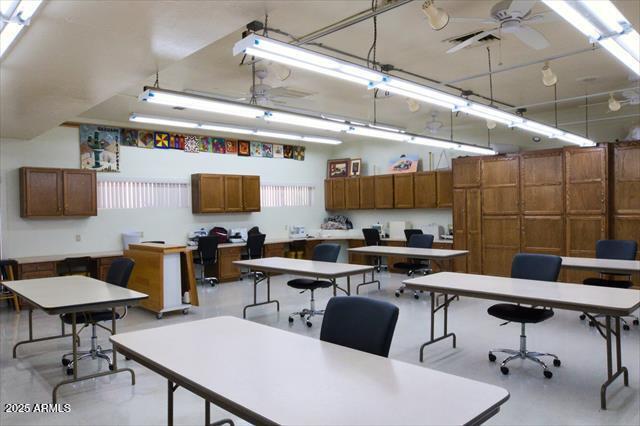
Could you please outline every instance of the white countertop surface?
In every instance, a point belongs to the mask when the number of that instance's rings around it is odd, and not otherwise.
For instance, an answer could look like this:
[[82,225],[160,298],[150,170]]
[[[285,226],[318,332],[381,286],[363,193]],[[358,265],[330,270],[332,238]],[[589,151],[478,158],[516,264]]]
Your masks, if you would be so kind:
[[[174,377],[177,383],[188,383],[202,396],[214,403],[219,402],[232,406],[232,412],[253,423],[270,422],[283,425],[462,425],[498,408],[509,398],[509,393],[503,388],[418,366],[378,356],[233,317],[220,317],[114,335],[110,338],[118,348],[123,348],[135,360],[165,377]],[[166,350],[170,346],[179,350]]]

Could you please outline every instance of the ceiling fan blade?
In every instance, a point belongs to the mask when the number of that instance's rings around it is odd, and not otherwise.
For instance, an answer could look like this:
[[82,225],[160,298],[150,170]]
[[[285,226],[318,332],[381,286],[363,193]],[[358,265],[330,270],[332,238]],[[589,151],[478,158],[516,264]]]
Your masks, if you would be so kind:
[[484,18],[479,18],[457,17],[450,17],[450,18],[449,22],[458,23],[466,23],[487,24],[496,24],[497,22],[496,20]]
[[494,28],[494,29],[483,31],[479,33],[474,36],[469,38],[453,47],[446,51],[449,54],[454,53],[460,50],[489,35],[492,35],[498,28]]
[[522,17],[529,13],[532,8],[538,0],[513,0],[510,5],[508,9],[508,13],[512,15],[516,15]]
[[530,16],[526,19],[521,20],[527,23],[535,24],[548,23],[557,22],[561,19],[558,14],[547,12],[544,12]]
[[547,39],[538,31],[532,28],[523,25],[511,34],[515,36],[522,42],[532,48],[536,50],[540,50],[546,48],[550,45]]

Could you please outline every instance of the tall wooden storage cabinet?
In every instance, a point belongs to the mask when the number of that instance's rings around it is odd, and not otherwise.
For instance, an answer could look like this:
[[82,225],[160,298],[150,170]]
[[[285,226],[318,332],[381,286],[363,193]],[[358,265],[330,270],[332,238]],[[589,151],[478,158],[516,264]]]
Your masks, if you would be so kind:
[[465,257],[459,257],[454,259],[454,271],[482,274],[482,221],[480,184],[481,174],[481,166],[480,159],[476,157],[453,159],[453,206],[454,249],[468,250],[469,254]]

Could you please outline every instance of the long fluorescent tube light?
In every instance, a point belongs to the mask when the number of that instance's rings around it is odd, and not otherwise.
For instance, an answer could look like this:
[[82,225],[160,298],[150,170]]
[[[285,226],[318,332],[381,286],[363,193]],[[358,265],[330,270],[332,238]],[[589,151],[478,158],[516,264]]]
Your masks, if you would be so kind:
[[128,119],[133,122],[162,125],[195,129],[250,135],[269,137],[307,142],[337,145],[343,143],[340,140],[315,136],[300,135],[276,131],[257,129],[250,129],[222,124],[210,123],[203,123],[163,117],[150,116],[132,113]]
[[[535,126],[522,126],[525,122],[533,124],[532,120],[526,120],[520,116],[510,113],[454,95],[364,67],[303,48],[253,34],[234,44],[233,55],[244,54],[254,56],[298,67],[325,75],[354,82],[361,85],[365,85],[370,89],[376,88],[455,111],[462,111],[469,114],[494,121],[510,127],[517,127],[527,131],[545,135],[549,134],[570,135],[560,129],[551,133],[547,131],[548,126],[542,125],[536,130]],[[590,34],[597,35],[597,29],[583,18],[586,23],[586,31]],[[366,130],[353,130],[349,133],[359,134],[365,136]],[[565,140],[571,143],[576,140],[581,140],[579,136],[572,135],[576,137]],[[370,132],[367,136],[383,138],[380,134]],[[384,135],[386,139],[397,140],[401,139]],[[590,141],[591,146],[596,144]],[[544,131],[539,130],[544,127]]]
[[450,149],[462,151],[476,154],[487,155],[495,155],[496,153],[493,149],[477,146],[462,144],[455,142],[444,141],[442,140],[417,136],[410,138],[407,142],[414,144],[430,146],[439,148],[444,149]]
[[346,131],[349,129],[349,125],[319,118],[313,118],[295,114],[273,111],[267,111],[264,115],[264,119],[267,121],[287,124],[297,126],[307,127],[331,131],[337,132],[342,131]]
[[42,3],[42,0],[21,0],[12,12],[3,10],[3,15],[10,13],[9,20],[5,23],[0,32],[0,58],[5,54],[17,38],[24,28],[30,24],[30,20]]
[[393,132],[391,131],[372,128],[367,127],[351,126],[348,131],[348,133],[356,135],[377,138],[381,139],[399,141],[404,142],[408,141],[409,137],[407,134],[401,133],[398,131]]
[[579,1],[551,0],[542,0],[545,4],[581,32],[588,37],[591,43],[597,42],[636,74],[640,76],[640,35],[610,0],[583,0]]

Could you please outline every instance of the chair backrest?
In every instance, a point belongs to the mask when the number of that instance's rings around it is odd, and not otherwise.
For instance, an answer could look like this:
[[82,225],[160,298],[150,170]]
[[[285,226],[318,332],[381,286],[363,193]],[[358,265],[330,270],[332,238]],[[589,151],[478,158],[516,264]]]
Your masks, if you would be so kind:
[[126,288],[128,286],[128,282],[135,264],[133,260],[129,258],[118,258],[113,261],[107,273],[106,282],[115,285]]
[[633,240],[599,240],[596,244],[596,258],[626,260],[633,260],[636,258],[638,243]]
[[357,296],[332,297],[326,306],[320,336],[320,340],[329,342],[377,355],[387,357],[393,336],[399,313],[398,307],[388,302]]
[[16,277],[15,272],[16,274],[18,264],[17,261],[8,259],[6,260],[0,260],[0,281],[4,280],[9,281],[14,280]]
[[66,258],[59,262],[57,267],[59,275],[69,275],[78,274],[89,275],[91,272],[93,264],[93,259],[89,256],[84,256],[82,257],[72,257]]
[[434,240],[434,236],[430,234],[414,234],[408,239],[407,247],[416,248],[431,248]]
[[420,229],[405,229],[404,232],[407,243],[411,238],[411,236],[415,235],[419,235],[423,234],[423,231]]
[[217,262],[218,237],[214,236],[203,236],[198,238],[198,246],[197,250],[199,253],[202,264],[213,264]]
[[250,258],[254,259],[261,258],[263,255],[264,244],[266,236],[265,234],[252,234],[247,236],[247,241],[246,245],[247,249],[247,252]]
[[560,271],[562,261],[561,257],[553,255],[523,253],[519,253],[514,256],[512,263],[511,277],[516,278],[546,281],[556,281]]
[[380,245],[381,240],[380,233],[378,229],[372,228],[363,228],[362,230],[365,241],[365,244],[368,246]]
[[340,251],[340,244],[335,244],[323,243],[315,246],[312,258],[312,260],[319,261],[332,262],[336,262]]
[[261,233],[258,226],[254,226],[247,231],[247,235],[260,235]]

